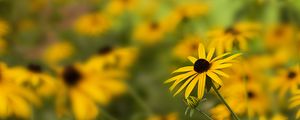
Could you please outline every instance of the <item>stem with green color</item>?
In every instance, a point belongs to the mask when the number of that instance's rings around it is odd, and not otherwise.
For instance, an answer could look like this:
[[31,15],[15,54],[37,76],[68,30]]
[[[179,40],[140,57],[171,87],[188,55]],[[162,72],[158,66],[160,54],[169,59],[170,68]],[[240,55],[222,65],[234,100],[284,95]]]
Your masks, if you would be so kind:
[[207,118],[210,120],[214,120],[212,118],[200,110],[201,109],[195,108],[196,110],[202,114]]

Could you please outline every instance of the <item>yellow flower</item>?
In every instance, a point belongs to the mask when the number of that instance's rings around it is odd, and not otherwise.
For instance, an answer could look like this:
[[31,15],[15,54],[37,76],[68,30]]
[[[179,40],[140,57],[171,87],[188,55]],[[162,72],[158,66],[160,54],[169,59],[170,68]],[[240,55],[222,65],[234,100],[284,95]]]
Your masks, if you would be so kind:
[[179,120],[178,114],[176,113],[171,113],[165,116],[157,116],[159,115],[153,116],[149,116],[151,117],[146,120]]
[[100,13],[91,13],[80,16],[75,22],[74,25],[75,31],[83,35],[92,36],[96,36],[101,34],[108,30],[108,29],[110,25],[108,18],[103,15]]
[[222,55],[218,56],[214,58],[213,57],[215,49],[213,48],[208,52],[207,57],[203,44],[200,43],[198,47],[198,58],[193,57],[189,56],[188,58],[193,64],[193,66],[188,66],[180,68],[174,71],[173,73],[180,73],[180,74],[165,81],[165,83],[175,82],[174,83],[170,88],[172,92],[176,86],[181,82],[185,80],[184,84],[182,84],[175,94],[174,95],[174,96],[178,94],[180,92],[186,87],[187,87],[185,91],[185,98],[189,97],[189,96],[195,87],[198,82],[198,91],[197,91],[199,100],[203,98],[204,93],[206,81],[206,76],[210,77],[215,84],[222,86],[224,82],[220,79],[219,75],[223,76],[228,77],[228,75],[222,71],[220,70],[232,66],[231,61],[235,58],[241,55],[239,54],[235,54],[229,57],[222,59],[225,56],[229,55],[229,53],[226,53]]
[[114,15],[118,15],[125,11],[132,10],[135,8],[136,8],[137,2],[139,1],[135,0],[111,0],[106,7],[106,13]]
[[216,48],[217,54],[221,54],[225,52],[226,51],[232,51],[233,48],[235,43],[239,43],[237,47],[242,50],[245,51],[248,49],[247,41],[254,37],[257,33],[260,27],[259,26],[257,23],[253,23],[243,22],[242,23],[234,24],[236,25],[226,28],[227,29],[222,28],[216,29],[208,33],[208,37],[211,39],[209,48],[210,47]]
[[265,38],[265,43],[267,47],[275,48],[279,48],[277,47],[280,46],[290,45],[290,44],[293,39],[295,34],[296,34],[295,31],[296,31],[293,25],[287,24],[280,24],[275,26],[269,27],[269,28],[266,33]]
[[299,107],[300,103],[300,91],[298,90],[294,92],[293,95],[289,100],[290,104],[289,103],[289,108],[292,109],[297,108],[298,109],[296,115],[296,119],[299,119],[300,117],[300,109],[296,107]]
[[0,118],[2,119],[6,119],[9,117],[15,117],[21,119],[28,119],[30,118],[32,114],[31,109],[32,104],[38,106],[41,104],[37,96],[31,91],[21,86],[19,86],[13,83],[6,75],[7,69],[8,69],[4,63],[0,63],[0,90],[1,88],[0,95]]
[[137,41],[141,42],[148,45],[152,45],[161,41],[165,35],[166,31],[165,26],[160,22],[142,22],[144,23],[140,23],[135,29],[133,33],[133,39]]
[[56,65],[72,55],[74,51],[74,49],[72,45],[68,42],[59,42],[55,43],[49,46],[44,50],[43,55],[43,59],[47,64],[52,65]]
[[198,36],[191,36],[186,38],[176,45],[173,51],[173,53],[176,57],[181,58],[185,58],[187,56],[193,56],[197,54],[198,45],[201,40]]
[[57,111],[59,115],[66,114],[65,107],[64,105],[69,102],[70,99],[72,110],[76,119],[95,119],[99,113],[96,102],[102,105],[106,105],[110,102],[111,98],[115,96],[120,94],[125,91],[126,87],[124,83],[118,79],[118,76],[114,76],[107,71],[102,70],[102,73],[99,72],[95,74],[95,72],[88,69],[82,64],[74,64],[76,65],[67,66],[59,71],[59,76],[61,89],[57,96]]
[[5,40],[3,40],[0,36],[0,55],[4,54],[6,52],[7,44]]
[[1,37],[7,34],[10,30],[8,23],[4,20],[0,19],[0,37]]
[[280,70],[278,74],[274,79],[273,77],[272,84],[272,88],[275,90],[279,90],[279,97],[284,98],[285,95],[289,92],[295,92],[298,88],[299,83],[300,85],[300,74],[299,65],[296,65],[288,69],[284,70]]
[[231,115],[227,108],[222,104],[220,104],[210,110],[210,114],[211,113],[214,120],[230,120],[230,117]]
[[288,120],[288,117],[285,116],[279,113],[275,114],[271,119],[272,120]]
[[56,87],[56,82],[53,77],[44,72],[40,65],[34,64],[29,64],[26,68],[22,67],[13,67],[8,70],[7,75],[9,78],[17,84],[20,85],[24,85],[27,87],[34,89],[37,93],[38,94],[42,96],[49,96],[54,94]]

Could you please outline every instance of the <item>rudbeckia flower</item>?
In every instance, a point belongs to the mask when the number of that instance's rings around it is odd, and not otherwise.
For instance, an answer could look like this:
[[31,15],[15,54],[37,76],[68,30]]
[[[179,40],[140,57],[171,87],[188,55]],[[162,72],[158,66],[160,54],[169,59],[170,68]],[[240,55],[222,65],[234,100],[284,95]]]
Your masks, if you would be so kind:
[[296,65],[292,67],[285,70],[280,70],[277,76],[276,77],[272,79],[272,88],[275,90],[279,90],[279,96],[283,99],[285,94],[286,96],[287,92],[293,92],[297,91],[299,83],[300,83],[300,74],[299,65]]
[[0,118],[5,119],[9,119],[10,117],[14,117],[20,119],[28,119],[31,117],[32,113],[31,109],[32,105],[38,106],[41,104],[39,99],[38,98],[32,91],[21,86],[17,85],[9,79],[10,78],[5,75],[7,75],[7,71],[8,69],[4,63],[0,63],[0,90],[1,88],[0,95]]
[[58,63],[59,63],[66,59],[72,55],[74,51],[74,48],[71,43],[67,42],[59,42],[55,43],[49,46],[44,50],[43,55],[43,60],[49,65],[58,65]]
[[173,91],[177,85],[183,81],[185,81],[176,92],[174,96],[181,92],[184,88],[186,88],[184,97],[187,98],[191,93],[196,86],[197,82],[198,84],[198,88],[197,92],[198,94],[198,98],[201,99],[204,95],[205,88],[206,82],[207,81],[206,76],[208,76],[212,81],[214,83],[221,86],[223,85],[223,82],[218,75],[226,77],[230,76],[228,75],[221,70],[223,69],[232,66],[231,61],[235,58],[241,55],[239,54],[235,54],[231,56],[224,58],[222,57],[229,55],[229,53],[226,53],[222,55],[218,56],[214,58],[213,57],[215,49],[213,48],[208,52],[207,57],[205,50],[204,45],[200,43],[198,47],[198,58],[197,58],[190,56],[188,58],[193,64],[193,66],[188,66],[180,68],[174,71],[173,73],[181,73],[165,81],[164,83],[167,83],[174,82],[172,86],[170,88],[171,91]]
[[80,34],[90,36],[95,36],[99,35],[104,32],[107,31],[110,25],[109,26],[109,21],[107,17],[106,17],[100,13],[90,13],[81,16],[75,21],[74,25],[75,31],[79,33]]
[[48,74],[44,71],[43,70],[42,66],[41,66],[37,64],[29,64],[28,66],[24,67],[19,66],[10,68],[7,73],[10,79],[15,82],[15,83],[20,85],[24,85],[27,87],[34,89],[37,93],[38,94],[42,96],[48,96],[53,95],[53,94],[55,91],[56,82],[53,77]]
[[186,38],[176,45],[173,51],[173,53],[176,57],[181,58],[185,58],[186,56],[190,56],[197,55],[197,51],[199,42],[201,41],[200,37],[196,36],[191,36]]
[[161,23],[163,22],[144,22],[139,24],[138,24],[135,29],[133,33],[133,39],[140,42],[145,44],[148,45],[152,45],[161,41],[165,35],[166,31],[164,24]]
[[242,22],[244,23],[239,23],[227,28],[221,28],[213,30],[208,33],[208,37],[211,39],[209,47],[216,48],[217,54],[219,55],[227,51],[231,52],[234,46],[234,43],[237,43],[238,46],[237,47],[242,50],[244,51],[248,50],[248,48],[247,41],[254,37],[257,33],[260,28],[260,26],[256,23],[250,23]]
[[266,32],[264,41],[267,47],[274,48],[274,47],[277,48],[283,46],[290,45],[292,40],[293,40],[296,33],[296,30],[293,25],[289,24],[280,24],[278,25],[272,26],[268,28],[267,32]]
[[129,11],[134,9],[134,7],[135,9],[138,2],[138,0],[124,0],[126,1],[122,0],[111,0],[106,7],[105,12],[109,14],[116,15],[118,15],[125,11]]
[[99,113],[97,103],[101,105],[106,105],[110,102],[111,98],[122,93],[126,87],[124,83],[116,78],[118,76],[109,76],[112,74],[104,73],[96,73],[86,68],[81,64],[76,64],[67,66],[59,70],[59,76],[61,89],[57,96],[57,110],[59,115],[66,114],[65,108],[66,103],[70,102],[72,110],[76,119],[95,119]]

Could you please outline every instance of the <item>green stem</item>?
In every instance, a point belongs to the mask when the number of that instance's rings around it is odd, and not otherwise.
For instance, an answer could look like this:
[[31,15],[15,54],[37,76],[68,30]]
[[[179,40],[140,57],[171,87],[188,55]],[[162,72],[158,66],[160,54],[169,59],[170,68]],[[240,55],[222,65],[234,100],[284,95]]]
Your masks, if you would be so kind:
[[233,116],[235,120],[239,120],[239,118],[237,116],[230,107],[227,103],[223,97],[219,92],[214,84],[212,82],[212,86],[214,90],[217,94],[220,99],[225,105],[231,113]]
[[129,93],[132,97],[137,103],[137,105],[138,103],[140,107],[144,109],[145,113],[148,115],[152,115],[152,111],[151,110],[140,97],[129,85],[128,87],[128,91]]
[[195,108],[196,110],[202,114],[207,118],[210,120],[214,120],[212,118],[200,110],[201,109]]
[[108,113],[108,112],[101,108],[100,111],[101,109],[101,114],[106,118],[109,120],[119,120]]

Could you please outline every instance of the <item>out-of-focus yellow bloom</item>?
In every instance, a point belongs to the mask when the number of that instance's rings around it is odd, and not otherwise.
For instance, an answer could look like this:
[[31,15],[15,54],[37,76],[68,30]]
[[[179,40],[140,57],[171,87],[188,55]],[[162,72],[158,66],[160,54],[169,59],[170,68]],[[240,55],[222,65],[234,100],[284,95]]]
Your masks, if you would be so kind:
[[179,120],[178,114],[176,113],[171,113],[165,116],[157,116],[159,115],[153,116],[149,116],[151,117],[146,120]]
[[4,54],[5,53],[7,48],[7,44],[5,40],[3,40],[0,36],[0,55]]
[[80,120],[85,119],[95,119],[99,113],[96,102],[102,105],[106,105],[110,102],[111,98],[124,92],[126,88],[124,83],[118,79],[118,76],[114,76],[107,71],[101,73],[99,72],[95,74],[95,71],[92,71],[81,64],[74,64],[76,65],[67,66],[59,71],[60,86],[61,90],[57,95],[57,111],[59,115],[66,114],[65,108],[66,109],[65,105],[69,102],[71,102],[72,111],[75,116],[75,118]]
[[204,45],[200,43],[198,47],[198,58],[197,58],[190,56],[188,58],[193,64],[193,66],[189,66],[183,67],[178,69],[171,73],[181,73],[165,81],[165,83],[167,83],[174,82],[172,86],[170,87],[170,91],[173,91],[178,84],[185,80],[184,84],[182,84],[175,94],[174,95],[174,96],[181,92],[184,88],[186,88],[185,93],[185,98],[189,97],[191,93],[196,86],[197,82],[198,84],[198,89],[197,91],[198,95],[198,99],[202,99],[204,95],[206,80],[206,76],[210,77],[215,84],[222,86],[223,82],[218,75],[226,77],[230,76],[228,75],[221,70],[223,69],[232,66],[231,61],[235,58],[241,55],[242,54],[235,54],[231,56],[224,58],[222,57],[229,55],[229,53],[226,53],[217,57],[213,58],[215,49],[214,48],[210,49],[207,55],[206,54]]
[[196,36],[191,36],[186,38],[176,45],[173,51],[173,53],[176,57],[181,58],[185,58],[187,56],[193,56],[197,55],[197,51],[199,42],[201,42],[201,41],[200,37]]
[[98,69],[103,70],[102,68],[105,67],[111,67],[115,69],[125,69],[131,66],[135,60],[138,54],[137,48],[131,47],[126,47],[124,48],[120,47],[116,47],[106,46],[100,49],[99,50],[97,54],[91,57],[87,60],[86,65],[89,69],[100,70]]
[[[290,104],[289,103],[289,108],[292,109],[299,107],[300,103],[300,91],[298,90],[294,92],[293,95],[289,100]],[[300,117],[300,109],[298,108],[296,115],[296,119],[299,119]]]
[[288,120],[288,117],[285,116],[279,113],[277,114],[276,114],[270,119],[273,120]]
[[8,23],[4,20],[0,19],[0,37],[1,37],[7,34],[10,30]]
[[244,51],[248,50],[248,48],[247,41],[254,37],[257,33],[260,28],[260,25],[256,23],[245,22],[241,22],[234,25],[225,29],[226,28],[219,28],[208,32],[208,37],[211,39],[209,48],[210,47],[216,48],[217,54],[221,54],[227,51],[231,52],[234,46],[237,42],[238,48]]
[[56,65],[72,55],[74,51],[74,49],[71,43],[67,42],[63,41],[65,42],[58,42],[51,45],[46,48],[43,53],[43,59],[47,64],[52,65]]
[[118,15],[125,11],[130,11],[134,9],[134,7],[135,9],[138,3],[138,0],[111,0],[106,7],[106,13],[109,14],[114,15]]
[[291,43],[291,42],[295,36],[295,29],[293,25],[285,24],[282,24],[278,25],[270,27],[266,33],[265,39],[265,43],[267,47],[276,48],[287,45],[290,45]]
[[85,14],[81,16],[75,21],[74,25],[75,31],[79,33],[80,34],[84,35],[93,36],[99,35],[103,33],[108,30],[109,26],[110,26],[110,22],[109,22],[108,18],[100,13],[88,13],[90,14]]
[[163,23],[161,22],[155,22],[151,21],[153,22],[144,22],[137,25],[133,33],[133,39],[137,41],[141,42],[147,45],[154,45],[156,43],[160,42],[162,40],[166,33],[166,29]]
[[34,89],[39,95],[47,97],[48,96],[53,95],[56,89],[56,82],[53,77],[49,75],[43,71],[42,67],[36,64],[29,64],[26,68],[22,67],[13,67],[8,70],[7,74],[12,81],[19,85],[23,85],[26,87]]
[[7,69],[8,69],[4,63],[0,63],[0,90],[1,88],[0,95],[0,118],[6,119],[10,117],[15,117],[21,119],[28,119],[32,116],[31,109],[32,105],[34,105],[38,106],[41,104],[40,101],[36,95],[31,91],[21,86],[19,86],[15,84],[6,76],[7,74]]
[[230,120],[230,117],[231,115],[227,108],[222,104],[220,104],[210,110],[210,114],[211,113],[214,120]]
[[275,90],[279,90],[279,96],[280,98],[284,98],[285,95],[289,92],[293,92],[297,91],[298,87],[298,86],[300,83],[300,74],[299,65],[296,65],[292,67],[287,69],[280,70],[278,74],[271,82],[271,87]]
[[208,12],[208,5],[201,3],[186,3],[184,4],[180,4],[162,21],[166,26],[167,31],[173,31],[179,23],[183,22],[189,19],[190,19],[204,15]]

